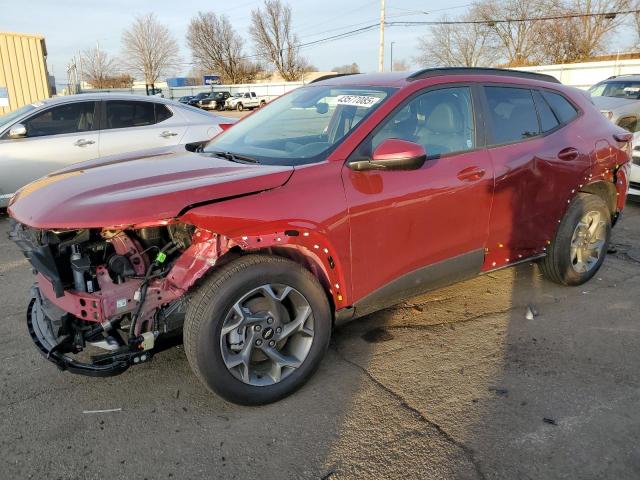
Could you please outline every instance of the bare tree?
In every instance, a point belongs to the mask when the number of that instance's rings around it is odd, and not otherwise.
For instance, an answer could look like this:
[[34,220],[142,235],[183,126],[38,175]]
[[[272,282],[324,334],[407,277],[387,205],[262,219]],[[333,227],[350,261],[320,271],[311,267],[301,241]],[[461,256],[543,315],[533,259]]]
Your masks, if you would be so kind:
[[114,74],[115,66],[115,62],[110,56],[96,44],[96,48],[87,49],[81,53],[82,69],[84,80],[94,88],[98,89],[107,88],[108,81]]
[[252,81],[258,72],[259,68],[254,62],[250,62],[243,52],[243,41],[241,37],[234,29],[231,23],[225,15],[218,16],[211,12],[200,12],[191,20],[187,33],[187,42],[191,50],[194,61],[201,70],[214,73],[220,75],[225,83],[240,83]]
[[400,59],[393,62],[392,68],[394,72],[396,71],[400,72],[401,71],[406,71],[410,70],[410,66],[408,62],[404,59]]
[[251,35],[253,39],[258,53],[269,60],[284,80],[291,81],[299,79],[302,73],[307,70],[308,65],[306,60],[299,54],[299,43],[297,37],[292,30],[291,8],[279,0],[265,0],[263,9],[259,8],[252,11],[252,18]]
[[122,33],[122,64],[143,77],[147,85],[153,88],[161,75],[173,72],[178,66],[180,61],[177,42],[171,34],[168,27],[158,22],[154,14],[150,13],[136,18],[131,27]]
[[351,64],[347,64],[339,66],[333,67],[332,71],[333,71],[340,74],[349,74],[360,73],[360,70],[358,65],[355,61]]
[[[418,49],[420,53],[415,59],[417,63],[426,66],[461,66],[472,67],[492,65],[498,59],[498,50],[494,33],[490,27],[483,23],[458,25],[444,23],[432,26],[428,35],[419,39]],[[459,18],[464,21],[472,21],[478,18],[472,13]],[[442,21],[446,22],[448,17],[442,17]]]
[[[484,0],[475,4],[471,11],[474,19],[486,21],[488,26],[493,30],[502,47],[507,66],[519,66],[537,63],[539,60],[541,39],[547,34],[542,27],[542,22],[527,20],[532,18],[541,17],[547,13],[548,5],[547,1],[521,0]],[[496,19],[511,19],[519,21],[507,22],[495,22]]]

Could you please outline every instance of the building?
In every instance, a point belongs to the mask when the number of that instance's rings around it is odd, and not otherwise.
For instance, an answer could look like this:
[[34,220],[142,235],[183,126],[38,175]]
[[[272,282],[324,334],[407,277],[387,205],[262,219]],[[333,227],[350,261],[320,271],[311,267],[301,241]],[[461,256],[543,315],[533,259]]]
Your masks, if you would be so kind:
[[49,75],[47,70],[46,61],[47,52],[44,37],[40,35],[25,34],[6,32],[0,32],[0,115],[13,111],[26,104],[35,102],[50,97]]

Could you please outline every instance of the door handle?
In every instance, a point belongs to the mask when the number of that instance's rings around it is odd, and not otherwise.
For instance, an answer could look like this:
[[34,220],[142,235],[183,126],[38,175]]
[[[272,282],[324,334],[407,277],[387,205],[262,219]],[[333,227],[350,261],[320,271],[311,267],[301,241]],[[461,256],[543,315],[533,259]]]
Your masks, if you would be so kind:
[[579,155],[579,154],[578,150],[572,147],[568,147],[560,151],[557,156],[561,160],[568,161],[575,160]]
[[96,142],[92,140],[78,139],[74,144],[74,146],[82,147],[84,146],[91,145],[95,143]]
[[474,166],[470,166],[458,172],[457,178],[462,181],[475,181],[480,179],[485,176],[486,171],[480,167]]
[[177,136],[177,133],[170,131],[164,131],[159,135],[164,138],[168,138],[173,136]]

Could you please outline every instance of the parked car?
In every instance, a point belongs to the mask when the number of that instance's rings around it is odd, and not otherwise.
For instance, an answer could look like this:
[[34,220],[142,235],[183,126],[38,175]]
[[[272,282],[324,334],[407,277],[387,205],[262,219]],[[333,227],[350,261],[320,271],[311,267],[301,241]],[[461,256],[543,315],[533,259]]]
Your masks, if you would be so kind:
[[205,110],[225,110],[225,101],[232,95],[227,90],[222,92],[213,92],[199,101],[197,106]]
[[[444,68],[408,73],[343,76],[310,84],[290,92],[213,139],[200,154],[174,151],[86,163],[61,170],[26,187],[13,198],[8,212],[14,220],[12,235],[37,273],[27,317],[28,331],[40,351],[63,370],[90,375],[113,375],[153,358],[158,337],[183,330],[185,353],[196,375],[208,388],[234,403],[259,404],[275,401],[298,389],[318,367],[335,324],[363,316],[433,288],[519,263],[537,261],[546,278],[564,285],[582,285],[598,271],[607,253],[611,230],[623,208],[628,185],[631,134],[607,121],[582,92],[565,87],[546,75],[495,69]],[[76,354],[97,347],[108,350],[83,362]]]
[[178,99],[178,102],[184,104],[189,104],[189,102],[195,97],[191,95],[187,96],[183,96]]
[[77,162],[127,152],[157,147],[188,144],[195,146],[203,144],[221,131],[220,123],[234,123],[231,119],[214,116],[176,102],[157,97],[137,96],[122,94],[97,93],[59,97],[24,106],[16,111],[0,117],[0,207],[6,207],[10,197],[22,186],[52,171]]
[[198,107],[198,102],[203,99],[208,97],[212,92],[201,92],[192,97],[192,98],[188,103],[189,105],[194,107]]
[[628,194],[632,200],[640,200],[640,152],[636,149],[640,147],[640,75],[623,75],[610,78],[593,86],[589,89],[593,102],[603,115],[617,125],[634,134],[634,142],[633,161],[630,172],[630,186]]
[[247,92],[243,93],[237,93],[226,100],[225,109],[232,110],[242,111],[246,109],[260,108],[266,105],[267,101],[266,97],[260,97],[254,92]]

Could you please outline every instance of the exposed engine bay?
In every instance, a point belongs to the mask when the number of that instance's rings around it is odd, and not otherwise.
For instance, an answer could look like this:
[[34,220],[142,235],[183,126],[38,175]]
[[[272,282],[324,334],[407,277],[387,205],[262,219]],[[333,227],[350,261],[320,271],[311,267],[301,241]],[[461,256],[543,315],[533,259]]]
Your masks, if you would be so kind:
[[32,229],[17,223],[13,226],[11,235],[33,267],[36,278],[28,311],[28,326],[31,337],[41,352],[61,369],[90,376],[112,376],[123,372],[131,365],[147,362],[163,345],[158,339],[180,336],[186,305],[185,294],[192,284],[207,271],[230,246],[228,239],[183,223],[176,223],[132,229],[91,229],[56,231]]

